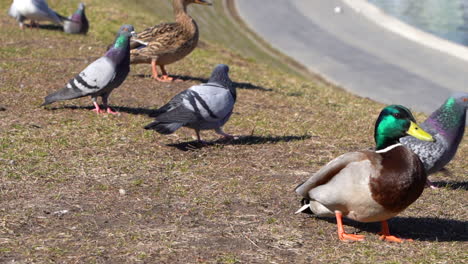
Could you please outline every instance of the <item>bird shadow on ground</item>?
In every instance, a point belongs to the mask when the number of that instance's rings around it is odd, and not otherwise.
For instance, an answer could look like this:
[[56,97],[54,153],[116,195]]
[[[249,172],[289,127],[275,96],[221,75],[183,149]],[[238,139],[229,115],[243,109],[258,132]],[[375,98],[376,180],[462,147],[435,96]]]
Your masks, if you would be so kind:
[[462,190],[468,190],[468,182],[466,181],[459,182],[453,181],[436,181],[431,183],[438,188],[447,188],[453,190],[457,190],[461,189]]
[[[62,26],[49,24],[50,25],[38,25],[37,28],[42,29],[56,31],[63,31],[63,27]],[[30,25],[27,26],[30,27],[35,28]]]
[[[151,116],[155,111],[155,109],[142,108],[138,107],[134,107],[116,106],[111,106],[111,108],[119,113],[126,113],[136,115],[144,115]],[[64,105],[66,106],[54,107],[47,107],[46,109],[54,111],[56,110],[65,109],[77,110],[78,109],[89,110],[93,110],[95,106],[84,106],[68,105]]]
[[167,146],[173,147],[183,151],[187,151],[201,149],[206,147],[228,145],[248,145],[267,144],[272,143],[296,141],[308,139],[313,137],[309,135],[293,136],[266,136],[268,137],[260,136],[255,136],[251,135],[249,136],[241,136],[231,140],[221,139],[215,140],[217,141],[205,142],[194,141],[172,144],[167,144]]
[[[237,82],[233,82],[233,84],[235,88],[251,90],[272,91],[274,90],[270,88],[266,88],[249,83]],[[203,83],[209,82],[207,78],[196,77],[184,75],[172,75],[170,76],[183,81],[197,81]],[[151,78],[151,76],[142,74],[134,74],[136,75],[132,75],[132,76],[140,78]]]
[[[401,238],[412,239],[422,241],[442,242],[455,241],[468,241],[468,234],[466,230],[468,223],[467,221],[463,221],[430,217],[423,217],[419,218],[409,217],[394,217],[388,221],[391,234]],[[351,226],[360,230],[377,234],[380,230],[380,223],[363,223],[344,218],[343,223],[348,226]],[[329,217],[315,217],[318,219],[324,220],[331,223],[336,224],[336,219]]]

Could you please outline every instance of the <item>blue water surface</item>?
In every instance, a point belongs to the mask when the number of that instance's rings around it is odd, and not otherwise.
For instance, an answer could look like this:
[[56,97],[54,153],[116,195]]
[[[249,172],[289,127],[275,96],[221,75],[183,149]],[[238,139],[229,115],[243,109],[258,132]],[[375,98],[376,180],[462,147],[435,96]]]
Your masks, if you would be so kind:
[[371,3],[376,5],[388,14],[393,16],[403,21],[424,31],[431,33],[440,37],[463,45],[468,46],[468,0],[367,0]]

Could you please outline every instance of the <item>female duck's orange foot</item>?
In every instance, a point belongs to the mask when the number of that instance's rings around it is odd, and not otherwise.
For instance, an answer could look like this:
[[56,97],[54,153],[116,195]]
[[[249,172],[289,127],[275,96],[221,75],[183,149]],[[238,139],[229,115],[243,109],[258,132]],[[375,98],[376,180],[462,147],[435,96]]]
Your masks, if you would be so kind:
[[155,79],[161,82],[170,82],[174,81],[174,78],[171,77],[167,75],[163,75],[160,77],[156,77]]
[[410,239],[407,239],[399,238],[395,236],[391,235],[381,235],[379,238],[380,240],[388,242],[392,242],[401,243],[406,241],[410,242],[414,240]]
[[338,236],[341,241],[363,241],[365,240],[365,236],[363,235],[350,234],[344,233],[338,233]]

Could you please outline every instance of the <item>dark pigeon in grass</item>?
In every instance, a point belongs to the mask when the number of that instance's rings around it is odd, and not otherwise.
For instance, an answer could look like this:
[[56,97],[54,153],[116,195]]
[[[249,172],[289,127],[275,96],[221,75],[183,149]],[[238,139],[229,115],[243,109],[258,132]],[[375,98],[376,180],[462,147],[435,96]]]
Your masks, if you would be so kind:
[[130,50],[129,41],[134,29],[132,25],[125,25],[120,28],[119,33],[111,49],[108,50],[104,56],[98,59],[89,65],[80,73],[68,82],[66,87],[45,97],[45,101],[42,106],[58,101],[73,99],[91,95],[96,113],[105,113],[105,111],[101,110],[97,102],[97,97],[101,95],[103,104],[108,113],[116,114],[107,104],[108,98],[113,89],[121,85],[126,78],[130,70]]
[[145,129],[151,129],[163,134],[170,134],[174,132],[182,126],[191,128],[195,130],[198,140],[201,141],[200,136],[200,130],[205,130],[214,129],[216,133],[221,135],[225,138],[232,138],[232,136],[223,132],[222,127],[228,120],[231,116],[236,99],[236,91],[228,75],[229,69],[227,65],[221,64],[216,66],[212,73],[208,83],[193,86],[186,90],[178,94],[165,105],[156,111],[152,116],[156,117],[156,121],[145,126]]
[[[468,93],[458,92],[449,97],[442,106],[430,115],[428,119],[421,124],[421,128],[431,134],[436,141],[432,142],[421,141],[413,137],[406,136],[399,141],[408,147],[417,154],[423,163],[428,175],[436,172],[442,169],[452,160],[456,153],[459,145],[463,137],[466,123],[466,114],[468,106]],[[429,180],[428,183],[432,188],[435,188]]]
[[46,0],[14,0],[9,9],[8,14],[16,19],[19,23],[21,29],[25,28],[24,27],[23,21],[29,18],[32,22],[31,25],[36,25],[36,21],[48,21],[52,22],[56,24],[62,25],[64,21],[69,20],[66,18],[49,8]]
[[86,34],[88,31],[89,27],[89,23],[85,13],[85,7],[84,3],[80,3],[77,10],[73,15],[69,17],[69,21],[65,21],[64,24],[64,31],[65,33],[74,34]]

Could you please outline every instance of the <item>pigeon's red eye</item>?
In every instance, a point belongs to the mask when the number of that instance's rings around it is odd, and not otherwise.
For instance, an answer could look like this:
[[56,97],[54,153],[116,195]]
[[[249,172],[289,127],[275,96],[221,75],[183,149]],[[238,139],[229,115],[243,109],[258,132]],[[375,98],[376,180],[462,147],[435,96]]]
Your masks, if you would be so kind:
[[463,101],[466,102],[468,101],[468,98],[463,98]]

